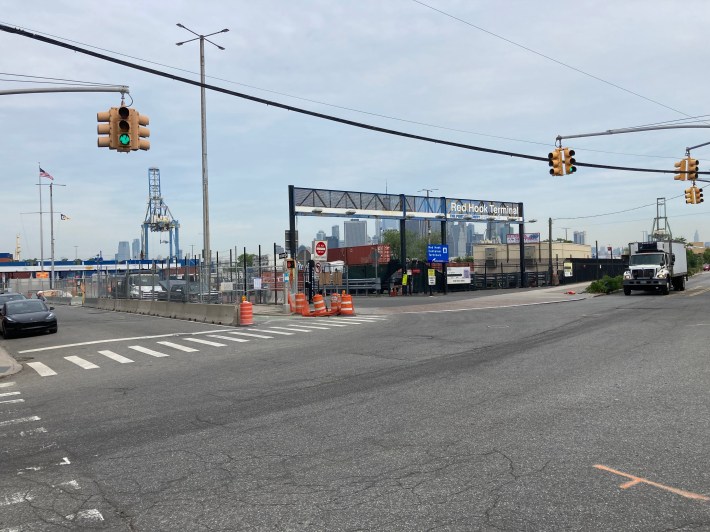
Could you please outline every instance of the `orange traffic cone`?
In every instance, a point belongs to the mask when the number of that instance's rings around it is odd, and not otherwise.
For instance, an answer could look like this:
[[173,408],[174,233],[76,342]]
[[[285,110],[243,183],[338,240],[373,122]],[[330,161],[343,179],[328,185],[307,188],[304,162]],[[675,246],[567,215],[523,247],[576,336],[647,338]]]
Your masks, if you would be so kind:
[[327,312],[325,301],[322,295],[316,294],[313,299],[314,303],[314,311],[313,316],[326,316]]
[[348,294],[342,294],[342,300],[340,310],[340,315],[354,315],[354,308],[352,300],[352,296]]

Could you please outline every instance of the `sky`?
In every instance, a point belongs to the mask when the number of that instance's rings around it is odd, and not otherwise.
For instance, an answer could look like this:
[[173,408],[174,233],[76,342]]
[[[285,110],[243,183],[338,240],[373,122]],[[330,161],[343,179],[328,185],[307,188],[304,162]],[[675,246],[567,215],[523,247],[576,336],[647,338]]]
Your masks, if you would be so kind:
[[[209,37],[225,49],[205,43],[206,82],[231,90],[328,115],[441,140],[542,157],[553,148],[557,137],[674,121],[699,124],[707,91],[705,57],[710,10],[706,2],[637,1],[503,2],[464,0],[306,0],[123,2],[42,0],[12,3],[2,9],[0,22],[193,80],[199,80],[199,42],[175,45],[194,36],[176,23],[205,35],[226,28],[230,31]],[[541,232],[546,239],[551,217],[553,240],[586,230],[587,244],[618,247],[641,239],[652,230],[658,198],[665,198],[667,222],[675,236],[710,242],[710,204],[685,205],[684,190],[689,185],[668,174],[579,167],[575,175],[552,177],[546,162],[479,152],[360,129],[207,90],[206,101],[210,241],[212,252],[272,250],[274,242],[282,246],[288,223],[288,186],[416,195],[429,188],[435,196],[524,203],[527,232]],[[40,258],[39,186],[42,182],[44,258],[50,257],[49,179],[39,179],[39,166],[55,177],[53,191],[55,258],[114,257],[119,241],[139,239],[148,204],[148,168],[160,168],[162,197],[180,226],[180,244],[184,253],[199,253],[203,243],[200,89],[14,34],[0,32],[0,91],[84,83],[128,85],[134,108],[150,117],[151,150],[124,154],[96,146],[96,113],[120,105],[119,93],[96,92],[0,95],[0,123],[4,130],[0,151],[0,252],[13,252],[19,234],[22,258]],[[575,150],[577,162],[670,171],[688,148],[710,141],[709,130],[697,128],[640,132],[569,139],[562,142]],[[341,218],[298,217],[300,243],[309,243],[317,231],[345,221]],[[150,233],[152,256],[168,254],[166,234]],[[691,151],[704,171],[710,147],[702,147]]]

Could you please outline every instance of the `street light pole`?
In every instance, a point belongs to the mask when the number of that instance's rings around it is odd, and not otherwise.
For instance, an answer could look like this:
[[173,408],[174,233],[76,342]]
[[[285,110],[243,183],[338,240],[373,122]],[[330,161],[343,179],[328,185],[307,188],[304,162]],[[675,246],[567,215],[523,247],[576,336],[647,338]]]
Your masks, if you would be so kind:
[[179,46],[192,41],[199,40],[200,48],[200,69],[201,91],[201,128],[202,150],[202,184],[203,206],[203,259],[207,269],[206,279],[209,287],[211,276],[211,255],[209,225],[208,171],[207,160],[206,121],[205,69],[204,50],[204,41],[206,40],[221,50],[226,49],[205,38],[212,35],[230,31],[226,28],[206,35],[198,34],[178,22],[177,26],[186,30],[197,36],[195,38],[176,43]]
[[553,269],[552,262],[552,219],[551,216],[548,220],[548,268],[549,282],[552,286]]

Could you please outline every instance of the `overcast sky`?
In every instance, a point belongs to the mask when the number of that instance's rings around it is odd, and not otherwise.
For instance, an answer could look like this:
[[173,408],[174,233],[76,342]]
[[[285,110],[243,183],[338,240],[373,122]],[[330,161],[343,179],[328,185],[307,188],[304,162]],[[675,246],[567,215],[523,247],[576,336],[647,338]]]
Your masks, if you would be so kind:
[[[199,44],[174,45],[193,36],[175,23],[180,23],[204,35],[227,27],[231,31],[213,37],[225,50],[206,44],[207,82],[233,90],[346,119],[460,143],[546,157],[558,134],[568,135],[705,116],[708,83],[705,65],[710,7],[702,1],[554,2],[446,0],[306,0],[123,2],[44,1],[7,3],[0,17],[2,23],[108,50],[108,54],[199,81]],[[523,202],[527,219],[538,219],[525,230],[547,234],[547,218],[553,218],[553,239],[586,230],[588,244],[621,246],[652,230],[657,198],[666,198],[668,221],[675,236],[710,240],[710,203],[685,205],[683,184],[668,174],[582,168],[573,176],[551,177],[545,162],[482,153],[372,132],[208,91],[207,109],[211,249],[225,254],[236,246],[254,253],[260,244],[265,252],[282,243],[288,223],[288,186],[416,195],[420,189],[435,189],[434,195],[472,199]],[[96,147],[96,114],[120,103],[119,93],[6,95],[0,99],[0,185],[1,195],[0,252],[14,252],[16,235],[20,235],[23,258],[40,257],[38,165],[55,177],[54,194],[56,257],[114,256],[119,241],[138,239],[147,208],[149,167],[160,168],[163,196],[180,228],[181,249],[198,253],[202,246],[202,196],[199,88],[0,31],[0,90],[46,86],[46,79],[17,77],[21,75],[129,85],[134,108],[150,117],[151,151],[122,154]],[[682,129],[574,139],[564,143],[576,150],[579,162],[668,170],[685,154],[685,148],[710,141],[708,129]],[[298,227],[302,243],[343,220],[334,218],[299,218]],[[169,252],[157,233],[151,234],[151,256]],[[691,151],[705,171],[708,147]],[[49,257],[49,213],[44,222],[45,259]],[[44,187],[43,210],[49,211],[48,190]]]

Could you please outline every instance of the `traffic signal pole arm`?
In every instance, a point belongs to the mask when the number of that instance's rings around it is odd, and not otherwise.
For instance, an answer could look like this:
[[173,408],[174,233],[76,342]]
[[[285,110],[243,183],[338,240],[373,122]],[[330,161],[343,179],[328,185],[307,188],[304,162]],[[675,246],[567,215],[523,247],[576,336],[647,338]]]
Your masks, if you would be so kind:
[[81,92],[118,92],[122,94],[130,94],[129,87],[127,86],[66,86],[49,88],[44,87],[21,89],[1,90],[0,95],[24,94],[43,93]]
[[673,129],[692,129],[703,128],[710,129],[710,124],[704,125],[681,125],[659,126],[652,126],[632,128],[626,128],[609,130],[601,132],[570,135],[559,135],[555,138],[559,143],[564,139],[582,138],[587,137],[600,136],[647,131]]

